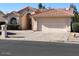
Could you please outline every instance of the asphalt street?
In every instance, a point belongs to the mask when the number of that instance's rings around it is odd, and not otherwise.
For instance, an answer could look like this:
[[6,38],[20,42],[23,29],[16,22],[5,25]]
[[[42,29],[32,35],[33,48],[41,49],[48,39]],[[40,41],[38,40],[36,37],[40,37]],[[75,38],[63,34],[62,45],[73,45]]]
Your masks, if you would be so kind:
[[9,40],[0,40],[0,56],[79,56],[79,44],[75,44],[61,43],[49,42],[51,43],[47,42],[39,42],[27,41],[23,41]]

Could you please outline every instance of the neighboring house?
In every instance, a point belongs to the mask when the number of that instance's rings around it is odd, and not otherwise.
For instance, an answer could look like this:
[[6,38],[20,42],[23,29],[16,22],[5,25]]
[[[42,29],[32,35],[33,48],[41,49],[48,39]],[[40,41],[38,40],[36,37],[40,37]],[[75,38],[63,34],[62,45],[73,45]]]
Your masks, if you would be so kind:
[[1,11],[0,12],[0,28],[1,30],[1,25],[5,24],[6,23],[6,19],[4,17],[5,14]]
[[32,18],[32,30],[36,31],[49,32],[60,32],[67,31],[65,32],[70,31],[72,31],[70,29],[71,25],[70,27],[72,19],[73,15],[74,17],[73,10],[72,9],[51,9],[45,12],[39,13],[31,16]]

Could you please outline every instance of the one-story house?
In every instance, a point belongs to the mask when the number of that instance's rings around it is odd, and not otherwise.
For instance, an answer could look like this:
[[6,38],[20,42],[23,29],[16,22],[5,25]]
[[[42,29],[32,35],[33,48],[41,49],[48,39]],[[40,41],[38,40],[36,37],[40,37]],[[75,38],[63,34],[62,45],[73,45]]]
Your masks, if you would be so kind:
[[36,31],[49,32],[57,32],[55,31],[59,32],[66,31],[70,32],[71,30],[71,25],[72,17],[74,17],[73,10],[74,9],[68,9],[70,8],[64,9],[38,9],[30,7],[26,7],[18,11],[14,11],[10,13],[9,12],[6,16],[5,14],[5,18],[8,22],[8,25],[19,25],[19,29],[24,30],[30,30],[28,29]]
[[64,32],[62,31],[70,32],[71,31],[70,27],[71,29],[71,25],[72,17],[74,17],[73,11],[74,10],[70,9],[66,8],[68,9],[51,9],[45,12],[40,13],[32,15],[31,18],[32,16],[32,30],[36,31],[49,32]]

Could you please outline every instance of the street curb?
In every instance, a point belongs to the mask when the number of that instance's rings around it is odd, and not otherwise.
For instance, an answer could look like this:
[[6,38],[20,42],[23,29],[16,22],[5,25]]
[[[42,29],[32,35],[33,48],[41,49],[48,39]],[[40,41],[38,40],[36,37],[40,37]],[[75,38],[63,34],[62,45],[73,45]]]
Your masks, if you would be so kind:
[[49,41],[39,40],[27,40],[27,38],[0,38],[0,40],[10,40],[23,41],[28,41],[39,42],[43,42],[56,43],[62,43],[75,44],[79,44],[79,41],[70,41],[58,40]]

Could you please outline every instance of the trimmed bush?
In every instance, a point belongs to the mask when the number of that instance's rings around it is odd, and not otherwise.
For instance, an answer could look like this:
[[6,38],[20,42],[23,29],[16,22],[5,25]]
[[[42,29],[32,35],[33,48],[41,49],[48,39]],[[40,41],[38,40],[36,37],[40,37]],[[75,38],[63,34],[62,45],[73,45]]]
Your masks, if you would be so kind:
[[79,32],[79,22],[75,22],[77,23],[72,23],[72,28],[73,32]]
[[7,25],[7,29],[10,30],[19,30],[19,25]]

